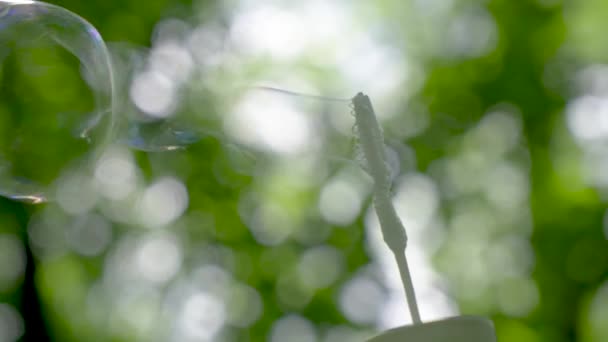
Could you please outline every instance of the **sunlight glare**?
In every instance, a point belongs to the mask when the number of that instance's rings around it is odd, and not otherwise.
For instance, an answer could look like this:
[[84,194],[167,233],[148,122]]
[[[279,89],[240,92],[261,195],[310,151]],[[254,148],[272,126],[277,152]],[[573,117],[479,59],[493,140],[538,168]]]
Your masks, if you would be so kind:
[[281,154],[295,154],[306,150],[312,138],[312,128],[308,118],[288,99],[273,94],[266,96],[256,93],[246,95],[239,103],[227,119],[225,123],[225,127],[229,134],[238,141]]
[[302,22],[301,17],[294,12],[271,5],[258,5],[244,11],[240,12],[234,20],[234,24],[231,31],[231,37],[237,47],[247,54],[254,55],[267,55],[272,58],[281,59],[290,59],[299,56],[307,45],[307,26]]

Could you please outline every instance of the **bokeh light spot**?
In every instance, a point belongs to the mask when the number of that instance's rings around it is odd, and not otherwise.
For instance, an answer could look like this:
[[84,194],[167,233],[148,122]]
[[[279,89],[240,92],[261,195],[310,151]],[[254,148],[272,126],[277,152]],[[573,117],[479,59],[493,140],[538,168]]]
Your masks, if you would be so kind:
[[163,283],[169,280],[177,273],[181,266],[182,258],[182,251],[175,237],[168,235],[161,235],[150,237],[142,241],[138,249],[135,257],[138,271],[148,280],[154,283]]
[[297,315],[290,315],[281,319],[274,323],[271,331],[270,342],[317,342],[317,333],[315,328],[309,320]]
[[275,285],[277,298],[283,309],[293,311],[303,310],[310,302],[313,298],[314,292],[304,286],[296,271],[287,270],[279,275]]
[[529,191],[529,187],[527,175],[519,168],[512,164],[505,162],[496,166],[489,174],[485,186],[487,198],[500,209],[508,210],[516,208],[522,204],[525,204]]
[[376,322],[385,296],[380,286],[377,282],[366,276],[362,275],[357,275],[345,284],[341,291],[339,299],[339,307],[346,317],[351,321],[358,324],[372,324]]
[[605,282],[602,286],[600,286],[592,298],[588,309],[587,318],[588,322],[587,322],[589,330],[587,332],[589,336],[589,341],[603,341],[608,340],[608,325],[605,323],[608,322],[608,283]]
[[214,296],[204,292],[199,292],[188,298],[185,303],[181,314],[178,321],[179,327],[179,336],[186,340],[209,341],[214,341],[214,337],[219,333],[226,321],[226,310],[222,300]]
[[608,138],[608,99],[591,95],[585,95],[576,99],[569,104],[567,110],[568,115],[567,120],[568,126],[570,130],[575,137],[583,142]]
[[338,225],[343,226],[349,225],[356,219],[360,212],[363,200],[363,196],[347,181],[340,179],[336,179],[331,181],[322,188],[318,204],[321,215],[327,222]]
[[136,167],[132,155],[128,150],[122,148],[114,147],[107,150],[98,161],[94,173],[98,191],[107,198],[115,200],[123,199],[132,193],[136,189],[137,180]]
[[187,49],[177,42],[175,41],[168,41],[160,44],[153,49],[149,57],[150,68],[157,71],[173,81],[179,84],[187,80],[190,76],[194,67],[192,57]]
[[6,304],[0,304],[0,341],[5,342],[13,342],[18,341],[25,331],[23,319],[17,311],[13,307]]
[[277,245],[285,241],[293,231],[293,223],[286,211],[279,205],[271,203],[264,203],[261,207],[257,209],[251,221],[249,227],[254,237],[258,243],[271,246],[273,245]]
[[154,183],[146,189],[139,203],[139,209],[140,219],[143,224],[148,227],[158,227],[167,225],[180,217],[184,212],[188,205],[188,193],[184,184],[180,181],[171,177],[164,177]]
[[325,342],[354,342],[363,341],[369,338],[373,335],[371,332],[367,332],[355,329],[351,327],[345,326],[337,326],[329,329],[326,333],[322,341]]
[[320,246],[309,249],[303,254],[298,266],[298,274],[303,285],[312,290],[328,287],[335,282],[344,270],[344,258],[342,253],[335,248],[328,246]]
[[524,277],[505,279],[499,284],[497,294],[498,298],[497,299],[499,307],[504,314],[514,317],[525,317],[539,304],[539,294],[538,289],[535,283],[532,279]]
[[61,178],[58,185],[57,194],[57,202],[65,212],[73,215],[77,215],[85,213],[89,211],[97,204],[98,194],[91,179],[86,175],[81,173],[73,172]]
[[447,37],[445,46],[447,55],[458,58],[467,57],[476,57],[484,55],[489,52],[496,46],[497,38],[497,30],[495,21],[491,14],[481,7],[469,7],[453,18],[447,30]]
[[233,326],[244,328],[248,327],[255,323],[261,316],[263,312],[263,300],[259,293],[252,287],[242,284],[237,284],[233,286],[227,299],[228,322]]
[[112,231],[110,223],[102,216],[93,214],[76,218],[71,226],[66,230],[66,239],[73,250],[82,255],[91,257],[96,256],[102,253],[112,241]]
[[21,241],[15,235],[3,234],[0,237],[0,292],[2,292],[10,290],[16,286],[18,281],[25,271],[26,261],[25,249]]
[[130,91],[131,100],[139,109],[153,118],[165,118],[172,115],[177,101],[177,85],[174,81],[158,71],[146,71],[136,76],[131,86]]
[[421,240],[421,236],[424,230],[430,223],[433,219],[439,204],[439,198],[438,191],[433,180],[426,175],[415,173],[405,175],[397,181],[396,193],[394,201],[395,207],[405,227],[407,227],[408,235],[412,238]]

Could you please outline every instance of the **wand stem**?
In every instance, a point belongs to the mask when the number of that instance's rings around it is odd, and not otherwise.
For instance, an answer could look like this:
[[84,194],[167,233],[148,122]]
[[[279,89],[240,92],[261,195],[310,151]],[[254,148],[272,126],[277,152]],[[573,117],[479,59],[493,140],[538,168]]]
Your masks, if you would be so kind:
[[384,241],[395,256],[401,277],[407,300],[411,317],[414,324],[420,324],[421,320],[405,252],[407,241],[407,236],[403,225],[396,212],[391,199],[392,180],[386,159],[383,135],[368,96],[359,93],[352,99],[355,117],[358,128],[359,139],[367,165],[367,169],[374,181],[374,205],[380,224]]
[[408,304],[411,317],[414,324],[422,324],[414,289],[410,272],[407,260],[405,253],[396,253],[395,256],[398,265]]

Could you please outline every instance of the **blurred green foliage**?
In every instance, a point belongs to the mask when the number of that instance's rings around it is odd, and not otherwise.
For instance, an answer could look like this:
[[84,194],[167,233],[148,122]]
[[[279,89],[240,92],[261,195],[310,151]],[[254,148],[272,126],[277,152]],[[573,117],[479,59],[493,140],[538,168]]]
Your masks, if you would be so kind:
[[[441,289],[454,301],[462,314],[486,315],[494,319],[499,341],[605,341],[608,337],[608,250],[606,214],[607,182],[601,182],[606,156],[606,136],[590,141],[579,140],[570,120],[576,99],[585,95],[588,89],[579,85],[581,70],[608,60],[603,40],[605,3],[599,0],[452,1],[448,4],[390,1],[346,4],[361,30],[377,33],[380,41],[409,63],[409,79],[403,77],[379,107],[395,114],[383,118],[387,134],[395,134],[413,157],[403,157],[402,175],[421,174],[429,185],[417,198],[422,204],[431,195],[439,204],[429,217],[426,254],[446,283]],[[26,245],[37,257],[35,281],[45,325],[53,341],[282,341],[277,334],[283,330],[318,334],[297,336],[292,341],[356,341],[373,334],[376,322],[348,313],[341,299],[350,281],[360,276],[377,284],[369,288],[390,292],[370,242],[369,198],[363,197],[355,219],[345,224],[329,221],[318,204],[326,179],[342,177],[341,168],[313,168],[303,160],[275,160],[263,152],[253,158],[214,135],[207,135],[185,150],[157,153],[114,147],[112,159],[138,166],[126,183],[104,185],[138,189],[113,199],[97,194],[87,173],[65,173],[58,185],[62,201],[31,207],[0,199],[0,246],[10,246],[0,250],[0,300],[23,310],[24,267],[3,260],[24,260]],[[66,161],[87,147],[67,138],[83,113],[92,111],[92,94],[78,74],[78,60],[63,51],[48,49],[40,53],[28,50],[8,58],[0,71],[0,138],[7,147],[23,128],[38,144],[23,148],[18,156],[1,156],[10,159],[24,177],[50,183],[58,178]],[[106,41],[152,47],[158,22],[175,17],[192,26],[209,22],[223,35],[239,9],[238,2],[142,0],[92,2],[50,1],[81,15],[97,27]],[[233,99],[213,92],[214,85],[204,83],[219,77],[206,69],[185,88],[179,113],[192,122],[214,125]],[[350,89],[349,79],[335,79],[337,65],[325,66],[322,61],[333,61],[323,49],[301,52],[303,60],[287,79],[309,78],[320,84],[317,90]],[[249,76],[269,70],[291,73],[291,65],[261,54],[236,71]],[[187,190],[187,211],[165,212],[154,191],[179,203],[181,182]],[[220,308],[222,323],[231,327],[221,330],[205,313]],[[67,122],[37,113],[74,113]],[[348,111],[348,107],[308,106],[322,112]],[[121,102],[129,102],[129,85],[119,83]],[[485,45],[477,46],[468,41],[481,34]],[[134,70],[120,69],[118,79],[126,75]],[[370,311],[377,304],[370,291]],[[606,125],[606,111],[603,120],[589,125]],[[189,329],[196,332],[191,336],[179,335]],[[367,180],[348,174],[363,185]],[[370,86],[384,80],[367,79]],[[8,237],[18,237],[22,243],[13,243]],[[228,66],[219,73],[236,72]],[[276,328],[282,318],[286,328]],[[236,58],[224,64],[243,62]]]

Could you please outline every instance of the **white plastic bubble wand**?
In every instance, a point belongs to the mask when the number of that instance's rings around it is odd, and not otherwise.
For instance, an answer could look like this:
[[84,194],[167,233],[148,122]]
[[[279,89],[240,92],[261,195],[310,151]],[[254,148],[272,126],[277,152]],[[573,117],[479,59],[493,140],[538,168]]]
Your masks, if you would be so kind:
[[380,223],[384,241],[395,256],[401,277],[413,323],[418,325],[421,321],[412,281],[405,253],[407,242],[407,235],[402,223],[397,214],[391,200],[391,193],[392,181],[389,166],[386,159],[383,134],[377,120],[369,97],[359,92],[352,100],[356,122],[359,141],[367,166],[368,172],[374,180],[373,193],[374,206]]
[[421,320],[410,273],[405,253],[407,242],[407,237],[405,229],[394,208],[391,198],[392,179],[389,165],[387,161],[384,138],[369,97],[361,92],[351,99],[347,99],[305,94],[268,86],[254,86],[253,88],[292,96],[305,97],[326,101],[348,102],[352,103],[356,124],[356,133],[365,161],[367,171],[374,181],[373,192],[374,205],[380,224],[384,240],[394,255],[399,269],[408,304],[411,317],[414,324],[421,324]]
[[395,256],[405,291],[413,324],[404,326],[387,331],[367,341],[370,342],[420,342],[424,341],[443,342],[495,342],[496,338],[492,322],[485,318],[469,316],[459,316],[427,323],[422,323],[419,312],[409,269],[405,253],[407,238],[403,225],[396,212],[391,200],[391,192],[392,180],[386,158],[382,131],[378,123],[369,96],[359,92],[352,100],[360,145],[367,163],[367,170],[374,181],[373,195],[374,199],[374,205],[380,224],[384,240]]

